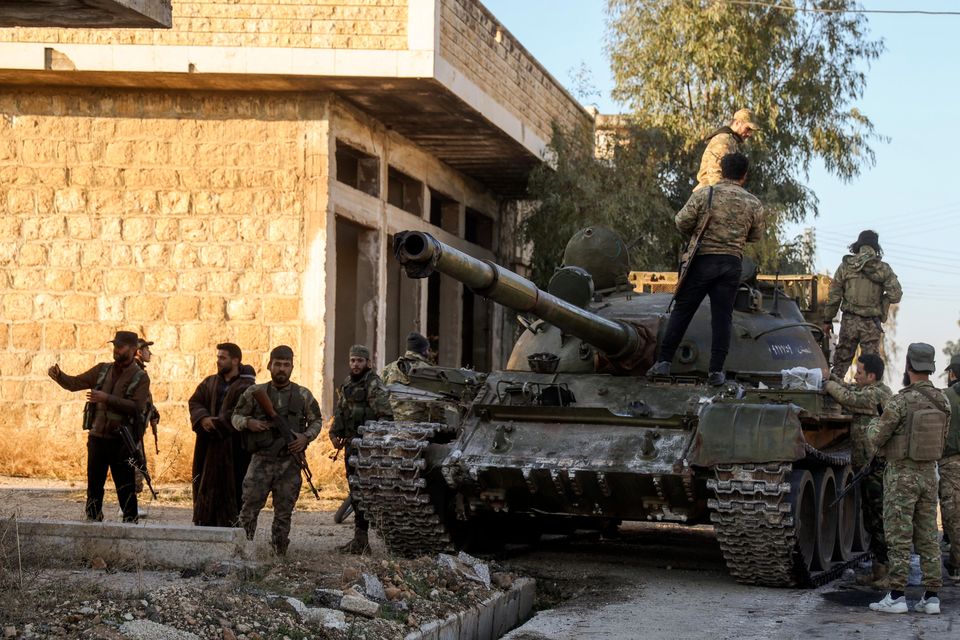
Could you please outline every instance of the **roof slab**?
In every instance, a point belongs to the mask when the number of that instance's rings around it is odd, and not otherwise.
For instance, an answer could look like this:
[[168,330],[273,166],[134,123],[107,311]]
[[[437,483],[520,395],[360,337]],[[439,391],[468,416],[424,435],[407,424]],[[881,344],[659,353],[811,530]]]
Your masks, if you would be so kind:
[[172,0],[0,0],[0,27],[55,27],[78,28],[170,28],[172,24]]

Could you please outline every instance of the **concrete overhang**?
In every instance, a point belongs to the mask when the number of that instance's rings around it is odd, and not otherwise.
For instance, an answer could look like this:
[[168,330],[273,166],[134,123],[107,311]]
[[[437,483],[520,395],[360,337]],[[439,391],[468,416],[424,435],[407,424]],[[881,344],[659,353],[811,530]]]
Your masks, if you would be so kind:
[[172,0],[0,0],[0,27],[53,27],[76,28],[170,28],[172,24]]
[[[592,116],[517,43],[511,49],[522,56],[516,74],[534,74],[554,99],[554,111],[540,105],[537,120],[506,101],[494,97],[453,61],[455,53],[441,51],[440,12],[447,0],[408,0],[408,49],[399,50],[330,49],[289,47],[197,46],[145,44],[89,44],[29,42],[0,42],[0,85],[107,87],[138,89],[299,92],[332,91],[457,170],[487,186],[497,197],[525,198],[529,172],[543,161],[550,129],[549,119],[592,125]],[[492,20],[492,16],[478,3],[483,19]],[[496,31],[497,44],[504,41],[506,31]]]

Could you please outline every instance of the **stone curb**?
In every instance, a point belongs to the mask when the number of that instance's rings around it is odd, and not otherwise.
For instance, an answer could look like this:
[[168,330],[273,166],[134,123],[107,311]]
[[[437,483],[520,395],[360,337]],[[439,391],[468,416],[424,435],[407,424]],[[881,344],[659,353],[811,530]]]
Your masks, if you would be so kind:
[[405,636],[405,640],[496,640],[523,621],[530,617],[535,599],[535,581],[530,578],[517,578],[507,592],[499,592],[475,606],[443,619],[427,622]]
[[32,560],[58,559],[75,562],[79,559],[89,560],[100,557],[108,563],[129,562],[167,568],[184,568],[201,566],[209,562],[244,558],[248,553],[243,529],[148,524],[98,523],[44,520],[18,520],[17,524],[22,552],[25,558]]

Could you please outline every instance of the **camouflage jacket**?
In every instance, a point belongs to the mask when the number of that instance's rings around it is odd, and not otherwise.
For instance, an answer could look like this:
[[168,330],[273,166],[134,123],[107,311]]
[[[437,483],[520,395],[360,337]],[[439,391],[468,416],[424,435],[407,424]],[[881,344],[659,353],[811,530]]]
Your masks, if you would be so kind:
[[358,427],[370,420],[389,418],[391,414],[389,395],[379,376],[370,368],[359,379],[355,380],[349,375],[338,389],[337,402],[331,436],[353,438],[358,434]]
[[859,467],[868,462],[870,455],[870,449],[867,445],[865,435],[866,428],[872,419],[879,415],[878,407],[883,407],[893,395],[891,390],[884,384],[880,382],[862,387],[854,385],[842,384],[830,379],[824,386],[824,390],[846,410],[853,415],[853,423],[851,429],[851,438],[853,447],[852,458],[855,465]]
[[[946,413],[949,421],[951,410],[950,404],[940,391],[929,381],[921,381],[905,387],[891,398],[884,406],[882,415],[872,420],[868,426],[866,433],[870,455],[874,454],[891,440],[893,436],[905,433],[907,410],[907,394],[919,394],[918,389],[924,389],[928,392],[933,391],[932,397],[937,398],[938,404],[937,408]],[[930,399],[925,395],[921,394],[924,401],[929,403]]]
[[[409,378],[406,373],[410,367],[416,364],[431,364],[422,354],[407,350],[402,357],[386,366],[382,373],[383,384],[388,387],[393,384],[409,384]],[[428,421],[430,417],[430,410],[424,403],[407,400],[398,400],[394,394],[390,394],[390,404],[394,419],[400,421]]]
[[902,289],[896,275],[887,263],[880,259],[872,247],[865,246],[855,255],[846,255],[833,276],[824,310],[824,319],[829,322],[833,320],[839,310],[868,318],[878,318],[882,321],[886,320],[890,305],[900,302],[902,295]]
[[[266,420],[266,415],[252,395],[260,390],[266,390],[271,399],[278,414],[285,415],[286,411],[290,404],[291,385],[278,389],[269,382],[249,386],[243,393],[234,410],[231,421],[235,429],[239,431],[246,431],[248,422],[250,418]],[[318,403],[310,390],[302,386],[297,385],[302,401],[303,410],[302,423],[297,425],[291,424],[291,430],[304,433],[312,442],[319,434],[322,427],[322,417]]]
[[700,165],[697,175],[697,184],[695,191],[699,190],[706,186],[711,186],[719,183],[722,179],[721,175],[720,160],[724,155],[740,151],[743,139],[728,127],[723,127],[710,137],[706,148],[702,156]]
[[748,242],[757,242],[761,237],[763,226],[763,209],[759,200],[735,182],[723,179],[710,189],[696,190],[675,217],[676,227],[687,237],[692,237],[708,212],[708,201],[713,215],[704,234],[698,255],[721,254],[742,257],[743,247]]
[[951,420],[948,434],[943,456],[945,458],[952,456],[960,455],[960,381],[952,385],[944,391],[944,394],[950,404],[951,410]]

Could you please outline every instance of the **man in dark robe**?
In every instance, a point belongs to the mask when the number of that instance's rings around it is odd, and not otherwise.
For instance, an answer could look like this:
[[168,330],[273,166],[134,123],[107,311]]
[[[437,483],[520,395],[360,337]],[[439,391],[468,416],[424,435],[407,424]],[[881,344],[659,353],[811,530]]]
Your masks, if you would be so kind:
[[231,418],[235,406],[245,389],[255,382],[255,371],[248,365],[242,364],[242,350],[233,343],[217,344],[217,373],[203,380],[189,400],[189,408],[192,427],[197,434],[193,462],[192,478],[194,511],[193,523],[198,526],[236,527],[242,502],[242,483],[250,461],[250,454],[243,449],[239,432],[232,427]]

